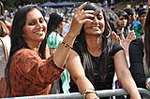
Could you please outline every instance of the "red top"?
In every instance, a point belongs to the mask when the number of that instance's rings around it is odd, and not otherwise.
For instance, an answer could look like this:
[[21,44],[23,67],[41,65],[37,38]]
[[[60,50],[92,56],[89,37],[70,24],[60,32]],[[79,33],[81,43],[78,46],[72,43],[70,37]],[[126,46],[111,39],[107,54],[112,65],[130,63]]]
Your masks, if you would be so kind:
[[22,49],[18,51],[17,51],[12,58],[12,60],[10,70],[10,74],[11,90],[11,96],[23,96],[40,95],[45,95],[49,93],[51,89],[51,85],[53,82],[55,80],[59,78],[61,73],[62,73],[63,69],[56,66],[53,61],[51,57],[46,60],[42,60],[36,52],[29,49]]

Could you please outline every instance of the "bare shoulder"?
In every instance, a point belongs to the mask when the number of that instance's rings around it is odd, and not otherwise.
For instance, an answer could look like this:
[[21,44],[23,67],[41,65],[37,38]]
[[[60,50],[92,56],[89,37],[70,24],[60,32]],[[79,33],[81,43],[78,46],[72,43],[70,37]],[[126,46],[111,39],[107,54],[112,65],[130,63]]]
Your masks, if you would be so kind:
[[69,54],[69,57],[79,57],[78,53],[76,51],[72,50],[71,50]]

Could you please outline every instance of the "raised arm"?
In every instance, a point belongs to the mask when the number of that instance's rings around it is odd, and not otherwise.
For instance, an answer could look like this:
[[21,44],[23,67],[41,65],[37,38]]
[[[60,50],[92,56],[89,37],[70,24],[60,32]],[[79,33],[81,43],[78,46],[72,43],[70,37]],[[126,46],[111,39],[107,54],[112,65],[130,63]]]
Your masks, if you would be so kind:
[[63,66],[65,63],[68,56],[68,54],[73,45],[75,39],[77,35],[78,35],[83,23],[84,23],[84,19],[82,17],[81,13],[82,13],[84,12],[82,8],[83,8],[83,6],[87,3],[85,3],[81,5],[76,11],[73,17],[70,29],[66,36],[65,36],[63,41],[60,45],[56,50],[55,54],[54,55],[54,61],[57,66],[60,66],[60,68],[63,68]]
[[84,23],[88,21],[93,21],[89,19],[89,17],[93,17],[93,14],[90,14],[93,12],[88,12],[83,10],[83,8],[86,4],[88,2],[83,3],[81,6],[80,5],[77,9],[74,14],[71,25],[69,33],[66,35],[63,41],[57,49],[54,55],[54,61],[57,66],[61,66],[61,69],[65,63],[68,56],[68,54],[73,45],[74,41],[77,36],[78,35],[79,35],[81,28]]

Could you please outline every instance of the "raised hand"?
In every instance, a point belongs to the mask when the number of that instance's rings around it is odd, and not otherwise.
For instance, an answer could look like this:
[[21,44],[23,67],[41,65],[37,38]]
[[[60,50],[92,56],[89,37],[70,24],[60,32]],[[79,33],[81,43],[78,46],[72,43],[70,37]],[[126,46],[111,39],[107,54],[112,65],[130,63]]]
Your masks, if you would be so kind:
[[125,39],[122,39],[121,42],[122,46],[124,49],[128,49],[130,42],[136,38],[134,31],[130,31]]
[[77,36],[79,34],[83,24],[88,21],[89,21],[93,22],[92,21],[90,18],[94,17],[94,13],[93,15],[94,11],[90,10],[86,10],[82,9],[84,8],[84,6],[88,3],[86,2],[84,3],[76,9],[73,17],[70,29],[70,32]]
[[112,32],[111,35],[112,43],[119,43],[120,45],[120,41],[121,41],[119,36],[114,32]]

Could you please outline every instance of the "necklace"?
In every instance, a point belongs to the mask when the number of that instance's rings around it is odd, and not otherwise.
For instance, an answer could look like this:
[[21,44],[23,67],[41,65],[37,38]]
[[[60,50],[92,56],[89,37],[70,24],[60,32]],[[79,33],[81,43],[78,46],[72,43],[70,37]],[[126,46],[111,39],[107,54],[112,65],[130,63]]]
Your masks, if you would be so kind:
[[88,47],[87,48],[88,52],[93,56],[98,57],[101,55],[101,48],[92,49]]

